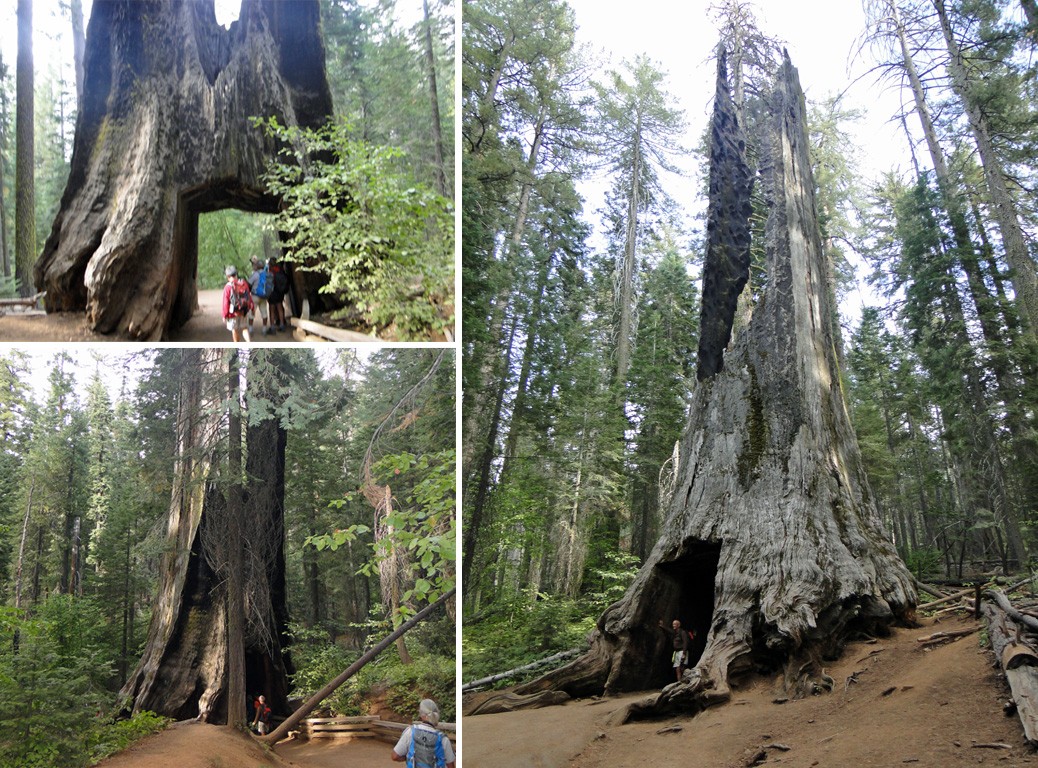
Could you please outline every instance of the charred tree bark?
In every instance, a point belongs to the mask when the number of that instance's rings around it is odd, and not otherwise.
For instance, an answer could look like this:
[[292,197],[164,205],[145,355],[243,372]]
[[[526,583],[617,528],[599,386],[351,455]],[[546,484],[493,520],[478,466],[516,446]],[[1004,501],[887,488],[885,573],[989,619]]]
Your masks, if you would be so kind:
[[636,709],[649,715],[675,709],[693,711],[728,698],[733,677],[753,669],[786,669],[790,689],[809,687],[819,661],[837,654],[853,632],[881,632],[891,623],[909,621],[916,600],[912,579],[885,534],[866,478],[841,391],[833,341],[827,267],[821,247],[806,138],[803,97],[795,69],[786,57],[770,107],[773,121],[768,157],[762,170],[769,209],[766,249],[769,274],[764,297],[724,358],[722,369],[697,385],[682,446],[677,482],[662,535],[627,594],[600,617],[589,653],[571,664],[517,690],[522,693],[557,687],[573,695],[633,690],[667,682],[667,659],[661,658],[659,621],[678,618],[704,640],[692,649],[693,670]]
[[739,297],[749,277],[753,178],[744,157],[746,141],[728,86],[726,59],[723,52],[719,58],[713,120],[711,128],[707,251],[705,260],[698,355],[697,379],[701,381],[714,375],[722,369],[724,352],[729,342]]
[[[140,339],[159,339],[170,329],[186,323],[197,304],[197,230],[199,213],[230,207],[272,214],[280,201],[267,192],[261,179],[268,159],[275,155],[276,145],[249,118],[274,116],[281,124],[314,127],[331,115],[331,96],[326,79],[317,0],[243,0],[240,18],[227,31],[216,22],[213,0],[95,0],[90,18],[84,62],[84,94],[78,119],[70,175],[57,216],[34,273],[38,287],[47,291],[47,311],[85,310],[91,326],[101,333],[119,332]],[[323,306],[313,273],[293,275],[293,298],[306,296],[315,310]]]
[[[146,709],[178,719],[197,717],[209,722],[225,722],[228,714],[228,676],[227,575],[213,568],[222,558],[212,550],[228,532],[218,527],[227,520],[227,500],[216,478],[216,458],[226,425],[216,404],[226,398],[226,369],[222,369],[220,350],[194,349],[185,352],[177,428],[177,452],[170,514],[167,527],[168,549],[162,563],[161,588],[156,599],[144,654],[121,692],[127,709],[136,712]],[[244,605],[239,608],[244,640],[245,692],[266,694],[273,711],[287,714],[288,667],[283,651],[287,635],[283,526],[285,433],[275,418],[269,418],[247,429],[249,494],[244,500],[250,521],[241,538],[245,556],[242,571]]]

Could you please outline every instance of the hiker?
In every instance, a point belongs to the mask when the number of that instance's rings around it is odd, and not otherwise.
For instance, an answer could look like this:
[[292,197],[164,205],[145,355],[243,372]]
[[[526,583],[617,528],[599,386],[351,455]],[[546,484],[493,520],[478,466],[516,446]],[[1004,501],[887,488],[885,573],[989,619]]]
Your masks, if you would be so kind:
[[239,342],[242,335],[247,343],[251,341],[251,336],[249,332],[247,316],[253,307],[253,303],[248,282],[237,277],[237,269],[232,265],[228,265],[224,271],[228,281],[224,287],[222,305],[222,315],[227,327],[232,333],[233,342]]
[[[673,653],[672,656],[672,665],[675,671],[677,682],[681,681],[683,672],[689,659],[689,647],[690,637],[689,633],[682,628],[680,620],[675,618],[671,623],[671,641]],[[658,625],[666,633],[667,631],[661,618]]]
[[280,331],[284,332],[286,328],[285,310],[283,305],[283,301],[288,291],[289,282],[287,274],[274,256],[268,259],[268,268],[272,281],[271,291],[268,297],[270,312],[270,324],[271,332]]
[[392,760],[396,762],[406,762],[407,768],[452,768],[455,764],[455,756],[449,738],[437,729],[440,716],[438,705],[432,699],[423,699],[419,706],[420,722],[414,723],[404,731],[392,752]]
[[271,714],[271,708],[266,704],[265,695],[260,695],[254,704],[256,712],[253,724],[253,729],[257,731],[260,735],[266,735],[269,730],[269,725]]
[[270,273],[263,261],[254,255],[251,260],[253,270],[248,280],[249,285],[254,301],[254,308],[249,317],[249,328],[251,332],[256,314],[260,315],[262,323],[262,335],[268,335],[270,331],[267,326],[268,320],[268,297],[272,287],[272,282]]

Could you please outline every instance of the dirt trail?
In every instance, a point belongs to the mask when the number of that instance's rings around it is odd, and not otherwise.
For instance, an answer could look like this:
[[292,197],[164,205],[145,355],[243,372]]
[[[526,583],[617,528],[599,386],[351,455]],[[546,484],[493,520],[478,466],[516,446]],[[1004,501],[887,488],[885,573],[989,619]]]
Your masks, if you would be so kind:
[[[464,768],[606,768],[642,767],[665,768],[744,768],[751,765],[781,765],[812,768],[919,766],[923,768],[951,768],[955,766],[1038,766],[1038,758],[1025,743],[1019,719],[1003,715],[1002,703],[1010,698],[1001,673],[994,671],[991,651],[980,648],[977,633],[926,652],[916,639],[937,631],[976,626],[971,619],[950,618],[937,625],[928,620],[922,628],[896,630],[890,638],[851,644],[841,658],[826,669],[837,683],[832,693],[779,704],[775,678],[760,679],[735,692],[731,702],[691,718],[681,717],[609,727],[609,714],[645,694],[606,700],[577,700],[562,707],[464,718]],[[767,757],[755,762],[763,748]]]
[[[8,310],[0,316],[0,342],[127,342],[127,338],[117,334],[105,335],[94,332],[89,328],[84,312],[65,312],[48,314],[41,312],[24,312],[16,310]],[[222,290],[204,290],[199,292],[199,308],[184,326],[170,333],[168,342],[180,342],[231,343],[231,335],[224,325],[221,316]],[[298,341],[293,333],[287,331],[267,336],[255,332],[252,341],[266,344]]]
[[164,731],[145,738],[128,749],[98,764],[98,768],[341,768],[348,765],[352,768],[383,768],[390,764],[391,745],[376,739],[328,740],[311,742],[299,741],[282,741],[272,750],[248,735],[223,726],[216,726],[190,721],[183,721]]

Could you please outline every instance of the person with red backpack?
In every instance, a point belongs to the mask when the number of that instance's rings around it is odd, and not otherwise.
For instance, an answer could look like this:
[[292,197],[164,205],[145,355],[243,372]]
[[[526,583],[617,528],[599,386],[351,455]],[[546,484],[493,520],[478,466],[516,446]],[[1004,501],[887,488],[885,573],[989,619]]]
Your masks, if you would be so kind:
[[253,724],[253,729],[261,735],[266,735],[269,730],[269,725],[272,712],[271,708],[267,705],[266,700],[264,695],[260,695],[254,703],[255,713]]
[[231,331],[233,342],[240,342],[242,335],[247,343],[251,341],[248,325],[248,317],[254,306],[248,282],[238,277],[236,268],[232,265],[228,265],[225,270],[227,282],[224,288],[222,302],[222,315],[227,327]]

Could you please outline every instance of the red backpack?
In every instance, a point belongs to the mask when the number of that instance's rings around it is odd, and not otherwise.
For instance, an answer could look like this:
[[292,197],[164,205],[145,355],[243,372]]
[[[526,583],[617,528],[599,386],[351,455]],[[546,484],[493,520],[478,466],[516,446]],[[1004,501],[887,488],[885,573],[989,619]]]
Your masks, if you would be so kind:
[[232,283],[229,300],[229,310],[232,315],[243,315],[251,311],[252,305],[251,293],[247,281],[237,277]]

